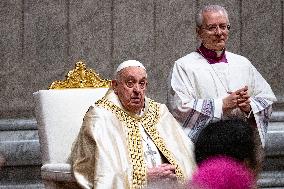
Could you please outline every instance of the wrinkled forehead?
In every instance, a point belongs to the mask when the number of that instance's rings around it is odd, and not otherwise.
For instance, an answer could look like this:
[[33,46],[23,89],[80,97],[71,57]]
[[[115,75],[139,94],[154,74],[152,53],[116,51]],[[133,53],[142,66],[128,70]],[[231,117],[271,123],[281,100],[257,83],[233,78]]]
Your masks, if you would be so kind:
[[224,11],[220,10],[209,10],[211,11],[207,11],[203,12],[203,24],[208,24],[206,25],[212,24],[229,23],[228,16]]
[[145,69],[140,67],[127,67],[123,69],[118,72],[118,76],[125,79],[128,78],[132,78],[138,80],[140,80],[144,78],[146,79],[147,78],[147,74]]

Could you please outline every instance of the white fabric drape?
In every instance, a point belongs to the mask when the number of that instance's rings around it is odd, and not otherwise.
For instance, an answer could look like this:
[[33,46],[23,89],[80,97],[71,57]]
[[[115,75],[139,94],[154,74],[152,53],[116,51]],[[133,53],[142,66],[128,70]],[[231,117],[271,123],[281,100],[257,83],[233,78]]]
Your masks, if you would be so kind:
[[[131,184],[133,179],[132,177],[133,169],[128,147],[128,130],[124,123],[119,120],[114,113],[105,108],[94,105],[89,108],[89,109],[84,118],[83,124],[77,139],[74,144],[71,156],[71,161],[74,174],[76,179],[81,186],[86,189],[97,188],[95,189],[116,188],[121,188],[125,189],[132,188]],[[159,119],[155,127],[163,140],[167,149],[172,153],[177,163],[180,167],[186,178],[190,178],[196,166],[193,153],[193,145],[189,138],[184,133],[182,129],[178,123],[170,113],[164,104],[159,104],[160,108]],[[111,90],[107,95],[106,98],[125,112],[117,96]],[[149,107],[149,100],[147,97],[145,103],[145,110],[144,114],[147,114]],[[149,135],[154,140],[156,139]]]

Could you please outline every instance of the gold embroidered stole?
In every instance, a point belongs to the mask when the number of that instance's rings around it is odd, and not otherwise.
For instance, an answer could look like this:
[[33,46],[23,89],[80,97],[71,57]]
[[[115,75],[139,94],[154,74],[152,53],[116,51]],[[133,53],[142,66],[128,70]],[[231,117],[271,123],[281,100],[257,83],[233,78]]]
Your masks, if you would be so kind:
[[174,165],[176,169],[175,172],[177,177],[180,182],[184,182],[185,180],[184,175],[171,152],[167,148],[164,142],[163,138],[161,138],[156,128],[156,125],[160,117],[160,105],[152,100],[149,100],[149,107],[147,112],[141,117],[134,117],[130,115],[126,112],[105,98],[103,98],[95,103],[97,104],[95,105],[105,108],[115,114],[117,118],[127,126],[128,131],[127,136],[129,155],[131,159],[133,171],[132,174],[132,188],[143,188],[147,183],[146,167],[144,162],[142,141],[141,136],[139,129],[139,123],[141,124],[159,150],[169,162],[170,164]]

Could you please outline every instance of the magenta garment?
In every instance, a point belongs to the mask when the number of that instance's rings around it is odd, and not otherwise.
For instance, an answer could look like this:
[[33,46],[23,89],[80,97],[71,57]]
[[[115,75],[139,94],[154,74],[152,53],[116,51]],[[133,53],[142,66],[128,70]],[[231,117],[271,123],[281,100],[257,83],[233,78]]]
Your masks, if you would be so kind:
[[204,161],[201,163],[197,171],[193,175],[192,180],[188,182],[188,189],[251,189],[255,187],[255,181],[254,176],[251,170],[241,163],[236,161],[231,158],[223,156],[217,156]]
[[201,45],[197,50],[197,52],[203,56],[208,62],[209,64],[222,63],[220,62],[224,63],[228,63],[225,52],[225,48],[223,51],[220,57],[217,57],[217,53],[216,52],[206,48],[202,43]]

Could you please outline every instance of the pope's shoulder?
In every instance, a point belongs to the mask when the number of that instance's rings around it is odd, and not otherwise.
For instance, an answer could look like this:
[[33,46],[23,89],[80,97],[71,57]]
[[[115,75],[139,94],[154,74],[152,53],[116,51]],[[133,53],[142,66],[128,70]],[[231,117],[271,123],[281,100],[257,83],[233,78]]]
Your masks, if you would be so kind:
[[159,108],[160,114],[170,113],[169,112],[169,111],[166,105],[167,104],[160,103],[149,98],[148,97],[149,101],[151,100],[153,104],[157,105]]
[[105,113],[109,112],[108,110],[104,108],[97,105],[98,104],[92,103],[94,104],[90,105],[85,115],[85,117],[105,116],[108,115]]

